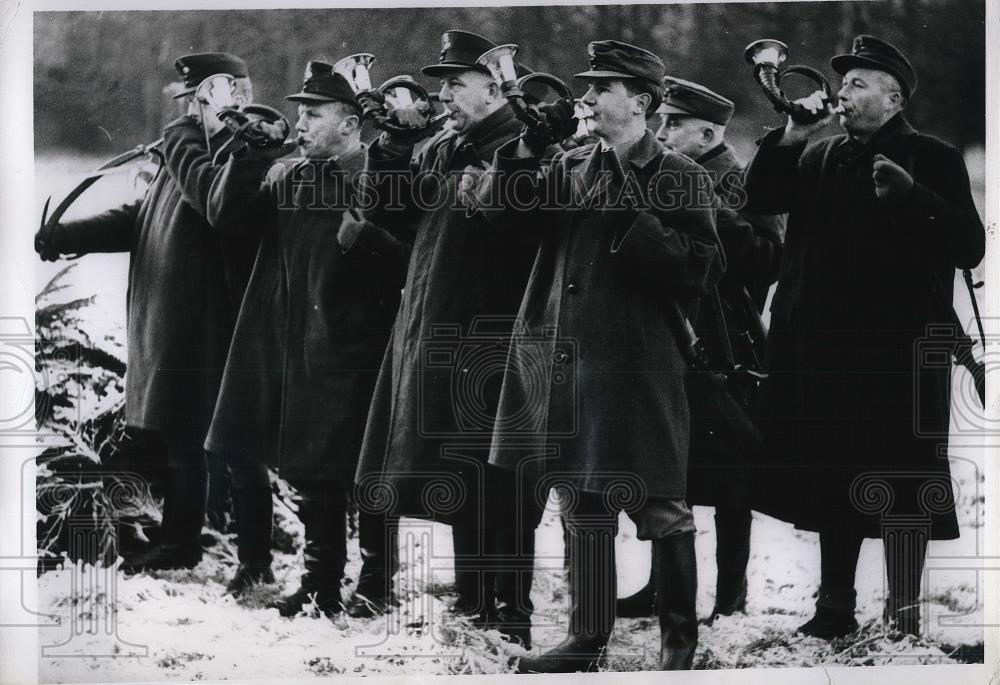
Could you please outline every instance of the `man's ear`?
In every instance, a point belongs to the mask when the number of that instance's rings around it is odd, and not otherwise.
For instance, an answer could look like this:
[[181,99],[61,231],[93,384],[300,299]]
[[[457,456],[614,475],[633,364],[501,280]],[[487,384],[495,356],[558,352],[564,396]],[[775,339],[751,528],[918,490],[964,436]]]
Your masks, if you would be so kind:
[[500,88],[494,79],[490,79],[485,85],[486,92],[487,92],[491,100],[495,100],[500,97],[501,97]]
[[634,113],[639,114],[646,114],[652,103],[652,96],[647,93],[640,93],[635,96],[636,109],[635,109]]
[[342,130],[345,135],[349,135],[357,130],[361,127],[361,118],[357,115],[353,114],[344,118],[342,122]]
[[711,127],[705,126],[702,130],[702,141],[706,144],[713,142],[715,135],[715,131]]

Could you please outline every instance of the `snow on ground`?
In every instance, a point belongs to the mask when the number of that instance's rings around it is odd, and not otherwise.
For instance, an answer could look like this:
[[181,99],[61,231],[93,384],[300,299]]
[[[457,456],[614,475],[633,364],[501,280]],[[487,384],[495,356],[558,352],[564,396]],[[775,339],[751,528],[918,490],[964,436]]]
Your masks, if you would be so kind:
[[[280,618],[276,610],[240,605],[222,592],[234,568],[231,541],[222,542],[196,569],[126,577],[85,568],[49,572],[39,579],[40,612],[61,617],[62,626],[41,629],[40,644],[49,646],[40,663],[40,678],[46,683],[188,679],[292,678],[345,673],[397,675],[509,672],[524,650],[504,643],[496,631],[481,632],[446,614],[453,577],[448,560],[451,544],[448,527],[405,519],[401,535],[400,610],[386,617],[364,620],[310,617]],[[884,592],[881,542],[866,541],[859,570],[859,622],[875,622],[859,637],[833,643],[793,635],[794,629],[811,615],[819,570],[817,536],[759,515],[754,519],[748,615],[720,619],[711,627],[702,626],[696,664],[703,668],[773,667],[827,664],[950,663],[946,650],[982,642],[981,629],[939,626],[944,615],[962,615],[966,624],[981,623],[982,611],[973,575],[929,573],[924,613],[930,618],[923,640],[887,637],[878,626]],[[533,595],[536,607],[532,633],[537,649],[547,649],[565,636],[567,595],[562,567],[562,528],[551,506],[538,534],[539,563]],[[656,619],[619,619],[609,650],[609,670],[654,669],[659,646]],[[710,612],[714,590],[714,536],[711,509],[696,508],[700,616]],[[648,575],[648,544],[634,540],[634,527],[624,518],[618,542],[620,584],[624,595],[639,586]],[[272,597],[297,588],[300,557],[281,553],[274,562],[279,585],[260,595]],[[932,545],[932,555],[952,554],[970,545],[980,529],[965,518],[960,541]],[[359,568],[357,541],[351,540],[348,576],[354,578]]]

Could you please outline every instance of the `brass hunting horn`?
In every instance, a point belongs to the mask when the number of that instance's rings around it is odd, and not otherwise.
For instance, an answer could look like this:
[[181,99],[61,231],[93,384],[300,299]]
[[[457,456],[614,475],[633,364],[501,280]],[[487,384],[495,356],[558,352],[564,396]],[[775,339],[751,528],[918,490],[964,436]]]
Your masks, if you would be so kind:
[[289,122],[280,111],[262,104],[249,104],[241,108],[235,102],[236,79],[228,74],[215,74],[204,79],[196,89],[194,96],[204,112],[206,108],[213,112],[232,134],[234,139],[251,147],[261,149],[272,149],[284,146],[289,150],[295,146],[286,140],[291,130]]
[[388,79],[377,88],[372,87],[370,68],[375,61],[374,55],[367,53],[356,53],[337,61],[333,66],[333,71],[342,75],[350,85],[365,117],[372,121],[375,126],[390,133],[405,134],[430,134],[446,119],[448,115],[439,115],[435,117],[424,117],[423,121],[406,122],[390,113],[388,105],[392,105],[394,111],[412,112],[415,104],[421,101],[427,103],[426,112],[432,112],[430,105],[431,97],[427,90],[409,75],[400,75]]
[[781,82],[784,77],[790,74],[796,74],[813,80],[824,93],[824,106],[836,103],[836,98],[832,95],[829,83],[820,71],[805,65],[781,66],[788,58],[788,47],[780,41],[772,39],[761,39],[750,44],[745,48],[744,56],[747,62],[753,66],[753,74],[776,111],[787,114],[797,122],[808,124],[817,122],[829,114],[825,109],[814,113],[801,105],[790,101],[782,91]]
[[[519,78],[517,74],[517,67],[514,57],[519,47],[513,44],[506,44],[491,49],[481,55],[477,60],[477,64],[485,66],[501,88],[501,92],[508,101],[516,116],[532,130],[538,130],[550,126],[538,110],[529,105],[527,97],[539,92],[539,88],[548,88],[555,92],[558,98],[572,101],[574,97],[568,85],[554,75],[542,72],[533,72]],[[541,97],[531,97],[535,100],[541,100]]]

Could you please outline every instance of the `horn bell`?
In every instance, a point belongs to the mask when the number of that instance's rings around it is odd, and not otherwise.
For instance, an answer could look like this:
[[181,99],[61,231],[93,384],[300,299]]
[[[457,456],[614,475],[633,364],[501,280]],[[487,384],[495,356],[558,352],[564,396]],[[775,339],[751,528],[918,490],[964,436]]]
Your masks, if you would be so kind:
[[788,56],[788,46],[782,42],[775,39],[761,39],[751,43],[745,48],[744,55],[746,61],[750,64],[755,66],[759,64],[767,64],[778,67],[785,62]]
[[369,53],[356,53],[337,61],[333,66],[333,71],[343,76],[348,82],[355,93],[373,90],[370,76],[370,67],[375,61],[375,56]]
[[515,83],[518,78],[514,57],[518,49],[517,44],[506,44],[491,49],[480,55],[476,63],[487,68],[495,80],[501,85]]
[[204,104],[218,109],[234,106],[234,100],[236,79],[231,75],[224,73],[218,73],[209,76],[202,80],[197,87],[194,94],[195,99]]

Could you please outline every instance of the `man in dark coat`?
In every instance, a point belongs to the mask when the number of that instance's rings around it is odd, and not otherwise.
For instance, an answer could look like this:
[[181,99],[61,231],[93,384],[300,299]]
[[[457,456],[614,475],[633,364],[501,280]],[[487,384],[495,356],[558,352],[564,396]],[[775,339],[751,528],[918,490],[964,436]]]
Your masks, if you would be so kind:
[[[636,522],[640,539],[652,539],[661,635],[661,669],[690,669],[697,640],[696,591],[697,582],[693,517],[685,502],[688,448],[688,411],[684,383],[687,364],[674,333],[682,318],[681,305],[705,292],[722,276],[723,260],[715,229],[714,193],[707,173],[684,156],[664,150],[645,125],[662,100],[663,61],[648,51],[615,40],[589,44],[591,70],[578,74],[590,87],[580,100],[589,112],[589,127],[601,142],[572,149],[542,165],[539,142],[533,134],[498,149],[494,168],[479,185],[480,213],[500,230],[536,232],[542,239],[519,312],[524,330],[513,335],[501,395],[490,462],[526,474],[539,492],[558,484],[565,496],[563,512],[568,533],[571,602],[569,635],[562,643],[540,657],[521,660],[521,672],[568,672],[595,668],[610,637],[615,615],[615,573],[614,538],[619,510],[625,509]],[[571,107],[564,102],[546,109],[546,117],[560,134],[575,129]],[[503,421],[518,415],[530,417],[530,422]]]
[[[761,372],[766,341],[757,303],[764,304],[768,288],[777,278],[784,228],[784,216],[755,214],[745,211],[742,189],[745,164],[726,141],[726,127],[735,110],[733,102],[703,85],[670,76],[666,77],[664,102],[658,110],[662,121],[656,137],[668,149],[688,156],[712,175],[713,186],[720,201],[716,227],[726,255],[726,271],[714,292],[701,301],[695,326],[710,353],[725,367],[737,366]],[[707,407],[692,407],[692,428],[687,503],[715,507],[717,579],[715,601],[709,622],[716,616],[745,612],[747,591],[746,573],[750,549],[749,467],[753,456],[751,446],[729,439]],[[649,583],[635,595],[618,600],[618,616],[647,616],[655,611],[652,570]],[[753,390],[753,376],[746,374],[748,392]],[[720,340],[723,326],[729,338],[724,343]]]
[[[413,141],[385,135],[372,145],[367,156],[371,186],[366,217],[382,227],[415,231],[415,240],[400,308],[376,386],[358,471],[359,507],[377,491],[391,489],[396,513],[453,523],[457,600],[454,610],[496,620],[501,631],[527,643],[534,533],[514,530],[515,489],[511,475],[486,466],[506,346],[503,339],[509,334],[536,247],[531,237],[509,240],[479,226],[455,197],[462,170],[490,160],[498,146],[518,136],[521,126],[486,68],[475,64],[479,56],[496,45],[479,35],[451,30],[443,35],[440,61],[422,69],[425,75],[441,78],[440,102],[451,116],[445,130],[431,139],[411,164]],[[484,551],[496,555],[500,546],[512,547],[518,534],[524,548],[510,560],[521,572],[513,569],[494,578],[485,569]],[[434,500],[434,493],[446,493],[444,500]]]
[[[919,631],[919,585],[928,539],[952,539],[958,536],[948,461],[940,438],[948,432],[950,368],[921,366],[921,342],[931,324],[947,321],[955,267],[973,267],[984,255],[984,228],[974,206],[962,154],[941,140],[915,131],[902,113],[916,86],[916,74],[907,59],[893,45],[864,34],[855,38],[851,53],[832,58],[831,66],[844,77],[839,93],[839,122],[847,135],[819,136],[834,114],[814,124],[789,123],[764,137],[745,181],[751,209],[788,213],[788,230],[779,283],[773,302],[768,357],[769,377],[761,391],[767,434],[761,460],[774,460],[763,473],[760,510],[820,533],[822,572],[815,617],[798,630],[806,634],[830,639],[856,630],[854,576],[863,537],[883,537],[888,579],[886,617],[905,633]],[[815,93],[803,103],[818,112],[822,98]]]
[[[298,514],[305,527],[305,572],[299,590],[279,603],[281,615],[294,616],[313,596],[319,609],[328,616],[341,611],[341,582],[346,560],[346,511],[374,383],[397,306],[409,251],[407,245],[386,231],[360,219],[351,210],[357,173],[363,169],[366,149],[361,142],[361,111],[347,80],[323,61],[309,62],[302,91],[285,98],[298,104],[297,141],[303,158],[273,165],[269,158],[247,152],[233,154],[211,187],[208,209],[213,226],[233,240],[247,239],[248,225],[259,229],[260,247],[236,327],[206,447],[241,468],[246,477],[233,479],[239,490],[241,585],[270,577],[271,496],[265,464],[273,465],[302,495]],[[360,517],[361,545],[384,547],[385,526]],[[394,556],[380,575],[389,579],[395,571]]]
[[94,217],[53,226],[41,237],[42,258],[55,258],[59,253],[130,252],[127,306],[128,371],[126,375],[126,424],[165,442],[170,469],[165,493],[161,543],[125,564],[134,568],[192,568],[201,558],[200,532],[204,521],[208,474],[203,442],[212,415],[248,266],[238,258],[246,251],[231,249],[205,218],[208,189],[219,168],[212,162],[214,153],[232,138],[216,116],[205,116],[193,93],[204,78],[221,73],[235,77],[235,105],[246,104],[252,98],[246,65],[240,58],[220,52],[185,55],[174,62],[186,89],[176,97],[188,97],[188,113],[165,127],[162,148],[165,164],[142,200]]

